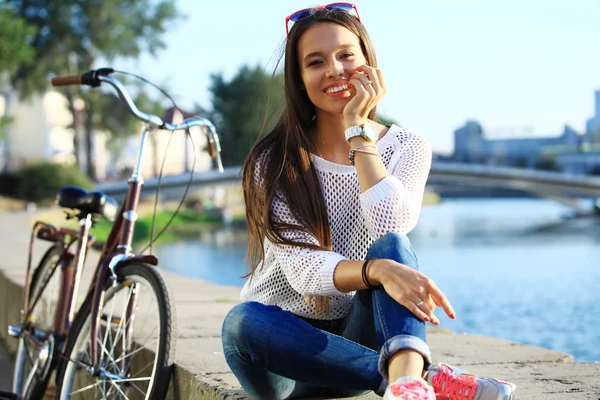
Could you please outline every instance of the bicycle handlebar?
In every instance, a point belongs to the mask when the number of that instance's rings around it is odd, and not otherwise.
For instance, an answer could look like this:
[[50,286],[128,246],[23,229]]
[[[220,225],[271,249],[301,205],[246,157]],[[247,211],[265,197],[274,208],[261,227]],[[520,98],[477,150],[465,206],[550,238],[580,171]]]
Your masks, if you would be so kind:
[[150,124],[158,128],[171,131],[187,129],[193,127],[198,126],[207,128],[208,150],[209,155],[216,160],[218,171],[223,173],[223,167],[220,154],[221,150],[219,139],[214,126],[211,121],[205,118],[197,117],[189,118],[179,124],[172,124],[164,122],[161,118],[155,115],[145,113],[139,110],[123,85],[119,80],[108,75],[115,71],[111,68],[103,68],[96,70],[92,70],[80,75],[57,77],[52,78],[51,83],[54,87],[73,85],[85,85],[94,87],[98,87],[102,82],[109,84],[117,91],[121,100],[126,104],[133,115],[140,120]]

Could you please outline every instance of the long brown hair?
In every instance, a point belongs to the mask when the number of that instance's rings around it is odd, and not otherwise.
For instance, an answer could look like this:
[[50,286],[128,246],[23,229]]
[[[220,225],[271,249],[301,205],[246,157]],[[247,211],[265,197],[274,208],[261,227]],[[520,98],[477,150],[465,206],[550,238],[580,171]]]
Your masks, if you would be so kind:
[[[376,67],[376,59],[371,42],[365,29],[354,16],[346,12],[334,10],[315,10],[313,14],[295,23],[290,30],[285,48],[284,63],[284,81],[285,105],[281,116],[272,130],[260,138],[249,153],[242,167],[242,180],[249,233],[248,257],[252,274],[264,258],[264,238],[276,244],[292,245],[321,250],[331,250],[332,243],[325,201],[316,171],[311,159],[311,150],[314,146],[314,125],[315,107],[311,102],[303,86],[299,62],[297,58],[298,43],[303,33],[313,25],[320,22],[333,22],[343,26],[358,36],[360,44],[368,65]],[[284,200],[299,225],[287,224],[276,218],[271,209],[275,197]],[[300,230],[316,238],[319,245],[295,242],[284,237],[284,233],[290,230]],[[372,119],[376,113],[374,108],[368,117]]]

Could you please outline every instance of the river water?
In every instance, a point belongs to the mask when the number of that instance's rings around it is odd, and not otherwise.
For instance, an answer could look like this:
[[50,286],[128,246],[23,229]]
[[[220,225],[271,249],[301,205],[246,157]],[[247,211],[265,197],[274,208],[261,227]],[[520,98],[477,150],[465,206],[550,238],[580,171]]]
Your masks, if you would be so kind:
[[[550,201],[531,199],[489,200],[451,200],[423,208],[418,226],[409,235],[419,257],[421,271],[433,278],[452,303],[457,313],[457,319],[453,321],[436,309],[442,326],[458,332],[488,335],[574,354],[576,361],[600,362],[600,218],[565,219],[568,209]],[[200,232],[193,238],[160,245],[156,250],[162,268],[180,274],[220,284],[243,286],[242,276],[246,271],[245,256],[247,240],[245,231],[232,228]]]

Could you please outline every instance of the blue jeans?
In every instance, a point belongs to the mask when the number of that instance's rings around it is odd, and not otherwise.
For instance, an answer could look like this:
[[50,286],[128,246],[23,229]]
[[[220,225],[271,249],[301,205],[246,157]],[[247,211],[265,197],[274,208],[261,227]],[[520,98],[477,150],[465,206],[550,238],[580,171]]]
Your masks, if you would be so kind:
[[[244,302],[234,307],[225,318],[222,329],[222,341],[226,361],[244,389],[253,397],[261,399],[285,399],[303,397],[343,397],[356,396],[372,390],[382,394],[387,384],[387,360],[401,349],[412,349],[423,354],[426,368],[431,361],[429,348],[426,342],[425,323],[389,296],[382,287],[374,289],[357,291],[348,315],[342,320],[331,322],[327,327],[321,322],[303,319],[276,306],[252,302]],[[418,270],[418,262],[413,248],[405,234],[389,233],[374,242],[367,253],[367,258],[391,259]]]

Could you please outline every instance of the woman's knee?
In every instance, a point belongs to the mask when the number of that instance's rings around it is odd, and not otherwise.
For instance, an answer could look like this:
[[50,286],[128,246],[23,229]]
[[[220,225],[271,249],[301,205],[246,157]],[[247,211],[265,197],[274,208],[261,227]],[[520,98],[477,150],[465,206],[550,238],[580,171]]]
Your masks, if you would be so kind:
[[250,334],[253,328],[253,320],[252,316],[256,316],[259,312],[259,308],[264,307],[262,304],[255,302],[244,302],[233,307],[225,317],[222,327],[222,336],[223,342],[236,342],[241,338],[243,338]]
[[373,257],[381,259],[391,259],[395,261],[406,265],[414,269],[419,269],[417,257],[408,237],[404,234],[395,232],[390,232],[375,241],[371,246],[367,254],[367,257]]

